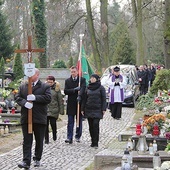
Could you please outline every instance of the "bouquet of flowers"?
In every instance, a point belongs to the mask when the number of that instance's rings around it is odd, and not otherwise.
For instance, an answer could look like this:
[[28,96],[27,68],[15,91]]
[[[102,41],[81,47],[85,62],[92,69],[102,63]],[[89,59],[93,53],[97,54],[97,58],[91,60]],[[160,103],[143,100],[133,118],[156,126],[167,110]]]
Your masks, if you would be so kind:
[[1,88],[0,90],[0,94],[5,100],[11,93],[11,91],[10,90],[6,90]]
[[164,106],[164,110],[167,112],[165,113],[170,113],[170,105],[169,105],[165,107]]
[[170,120],[169,119],[165,119],[167,120],[165,121],[162,127],[165,131],[166,132],[170,132]]
[[165,136],[167,140],[167,145],[165,149],[165,151],[170,151],[170,121],[168,118],[163,125],[163,128],[165,132]]
[[161,113],[159,114],[155,114],[150,117],[149,118],[144,120],[143,126],[146,126],[148,130],[148,132],[152,132],[155,122],[156,124],[156,121],[159,127],[159,129],[161,129],[165,121],[166,117],[162,114]]

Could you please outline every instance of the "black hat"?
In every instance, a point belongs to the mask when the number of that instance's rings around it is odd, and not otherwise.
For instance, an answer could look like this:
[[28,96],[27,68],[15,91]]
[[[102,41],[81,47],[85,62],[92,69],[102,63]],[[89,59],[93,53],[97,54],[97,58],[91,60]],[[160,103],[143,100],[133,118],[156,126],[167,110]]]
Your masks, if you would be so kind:
[[100,79],[100,78],[97,74],[93,74],[89,77],[93,77],[96,78],[97,81],[101,80]]
[[120,70],[120,68],[116,66],[116,68],[115,66],[113,70],[116,72],[119,72]]

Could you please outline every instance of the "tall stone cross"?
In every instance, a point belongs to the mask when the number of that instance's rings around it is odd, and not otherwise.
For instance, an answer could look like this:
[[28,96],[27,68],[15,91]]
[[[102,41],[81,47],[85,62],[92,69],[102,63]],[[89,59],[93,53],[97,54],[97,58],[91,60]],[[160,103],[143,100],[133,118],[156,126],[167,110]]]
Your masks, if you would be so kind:
[[[27,53],[28,55],[28,63],[32,63],[32,53],[35,52],[42,52],[46,51],[42,48],[36,49],[32,49],[32,37],[30,36],[28,36],[28,49],[19,49],[15,50],[15,53]],[[32,134],[32,109],[28,109],[28,133]],[[28,77],[28,94],[32,94],[32,77]]]

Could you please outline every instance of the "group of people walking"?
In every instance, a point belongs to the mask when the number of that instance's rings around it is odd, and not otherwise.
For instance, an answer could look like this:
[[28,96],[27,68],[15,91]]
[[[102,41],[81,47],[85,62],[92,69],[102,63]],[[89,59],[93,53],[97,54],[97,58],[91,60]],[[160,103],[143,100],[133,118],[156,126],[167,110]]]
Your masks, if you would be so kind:
[[149,66],[148,67],[145,63],[145,65],[141,65],[138,67],[137,68],[137,72],[139,80],[140,88],[139,86],[140,90],[140,95],[145,95],[148,91],[149,89],[152,85],[156,75],[156,71],[161,68],[158,67],[157,69],[153,63]]
[[[22,162],[18,164],[18,167],[21,168],[29,169],[31,164],[31,155],[33,140],[33,134],[35,139],[35,147],[33,159],[34,161],[34,167],[40,167],[40,161],[42,156],[44,140],[45,138],[45,144],[49,144],[49,124],[51,125],[52,133],[52,137],[55,142],[57,139],[57,126],[56,122],[58,118],[59,114],[64,114],[63,99],[59,85],[59,83],[55,80],[54,76],[48,76],[45,83],[39,80],[40,71],[37,69],[35,69],[35,74],[32,78],[33,85],[32,90],[32,94],[28,94],[28,82],[24,83],[19,87],[19,91],[15,97],[16,102],[21,106],[21,123],[23,135],[23,158]],[[99,130],[100,132],[99,124],[105,113],[107,108],[106,97],[106,93],[105,89],[101,84],[99,75],[93,73],[90,77],[89,83],[90,84],[86,85],[86,81],[84,77],[79,77],[77,67],[74,66],[69,69],[71,74],[69,78],[65,80],[65,84],[64,91],[65,95],[68,95],[67,106],[66,113],[68,117],[67,130],[67,137],[64,143],[72,144],[75,137],[75,142],[80,142],[82,134],[82,119],[86,117],[89,125],[89,133],[91,138],[91,142],[90,147],[98,148],[99,140]],[[109,91],[110,95],[109,100],[111,108],[111,113],[112,117],[116,119],[120,119],[121,115],[122,103],[124,99],[124,95],[123,91],[124,85],[123,78],[120,74],[120,67],[114,67],[112,76],[110,74]],[[28,110],[32,108],[32,121],[33,133],[28,133]],[[76,119],[76,132],[74,137],[74,127],[75,121]]]

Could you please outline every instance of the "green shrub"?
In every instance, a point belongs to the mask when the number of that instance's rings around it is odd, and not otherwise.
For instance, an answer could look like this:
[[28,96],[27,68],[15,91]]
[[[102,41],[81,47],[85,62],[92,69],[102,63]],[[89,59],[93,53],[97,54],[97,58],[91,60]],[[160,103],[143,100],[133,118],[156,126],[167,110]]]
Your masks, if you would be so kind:
[[169,77],[170,73],[170,70],[165,69],[161,69],[163,70],[157,71],[155,79],[153,83],[153,84],[150,89],[150,93],[156,95],[159,89],[160,90],[166,90],[170,89],[170,75]]
[[59,60],[55,61],[55,62],[53,66],[53,68],[67,68],[65,62],[62,60]]

